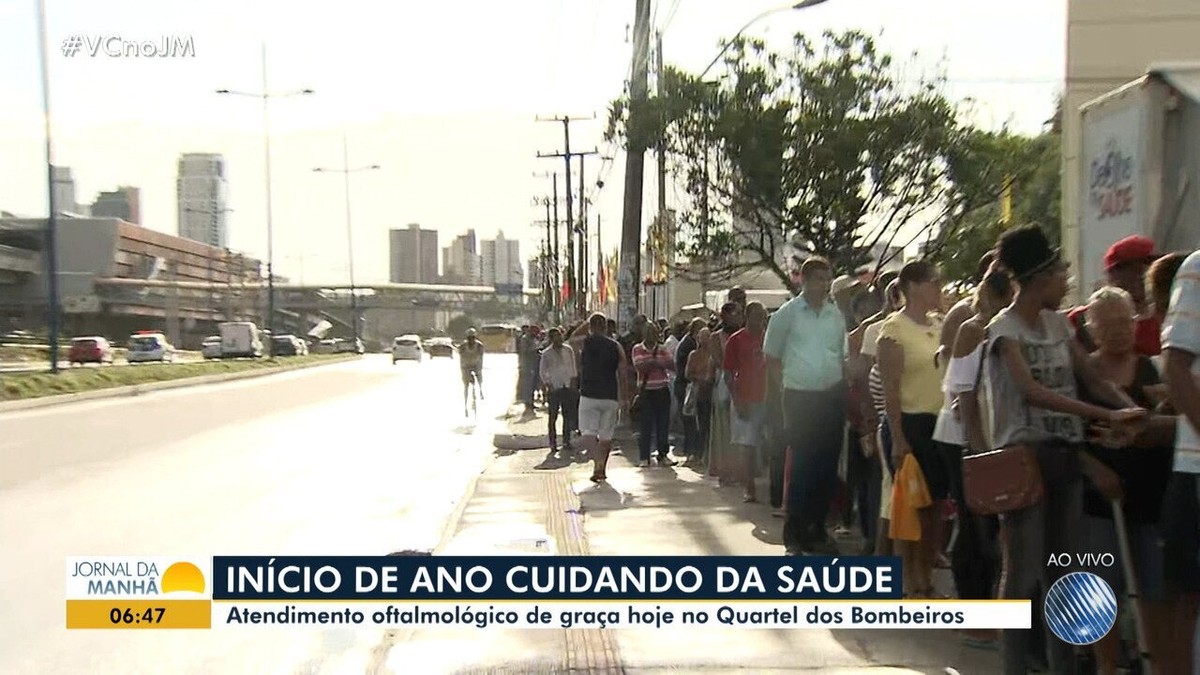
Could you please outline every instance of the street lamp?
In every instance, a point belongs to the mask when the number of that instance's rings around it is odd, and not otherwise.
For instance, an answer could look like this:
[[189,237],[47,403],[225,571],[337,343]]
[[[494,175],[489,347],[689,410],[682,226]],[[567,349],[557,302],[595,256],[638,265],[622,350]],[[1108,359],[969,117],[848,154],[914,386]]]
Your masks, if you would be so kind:
[[360,337],[360,324],[359,309],[354,274],[354,259],[350,199],[350,184],[349,177],[351,173],[366,171],[373,171],[381,169],[380,165],[370,165],[351,168],[348,161],[348,149],[346,137],[343,133],[343,167],[339,169],[319,167],[313,169],[314,172],[323,173],[342,173],[344,180],[344,187],[347,237],[351,304],[351,320],[353,324],[353,334],[356,346]]
[[[271,192],[269,111],[268,104],[269,99],[313,94],[313,90],[305,89],[280,92],[270,92],[267,88],[267,68],[266,45],[262,44],[262,90],[258,92],[246,92],[223,89],[216,90],[218,94],[243,96],[262,99],[263,114],[266,197],[266,210],[268,245],[267,273],[268,277],[268,309],[267,324],[272,336],[274,336],[275,301],[273,259],[273,230]],[[274,347],[272,339],[268,351],[269,356],[274,357]]]
[[743,33],[755,23],[762,19],[779,12],[804,9],[821,4],[828,0],[805,0],[801,2],[768,10],[760,14],[749,21],[740,29],[733,36],[724,46],[708,66],[704,70],[700,75],[698,79],[703,79],[706,74],[711,70],[730,47]]
[[56,212],[59,207],[55,199],[52,133],[46,28],[45,0],[39,0],[37,18],[45,136],[45,154],[48,196],[48,215],[44,238],[47,284],[48,313],[47,320],[50,366],[50,372],[56,375],[59,371],[59,336],[61,316],[58,255],[57,248],[57,219]]

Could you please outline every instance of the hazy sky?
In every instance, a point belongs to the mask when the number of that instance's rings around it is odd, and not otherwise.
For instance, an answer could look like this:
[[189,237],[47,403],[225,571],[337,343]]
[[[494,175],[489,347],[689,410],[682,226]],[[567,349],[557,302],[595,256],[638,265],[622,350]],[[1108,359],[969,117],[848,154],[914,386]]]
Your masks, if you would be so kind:
[[[72,167],[80,202],[123,183],[141,188],[143,225],[175,233],[175,171],[179,153],[216,152],[226,156],[230,186],[230,246],[262,255],[266,248],[261,102],[255,99],[215,95],[214,89],[261,90],[260,44],[267,42],[269,90],[315,89],[315,96],[272,100],[272,194],[278,271],[310,282],[345,278],[347,254],[341,177],[312,173],[315,166],[340,166],[342,133],[349,138],[351,165],[380,164],[384,169],[352,177],[356,272],[363,280],[384,281],[387,276],[387,230],[414,222],[440,231],[440,247],[469,227],[486,239],[502,229],[507,237],[522,237],[522,258],[531,256],[540,234],[529,222],[545,215],[530,199],[549,193],[550,179],[533,175],[562,168],[562,161],[535,157],[562,149],[562,124],[536,122],[536,116],[597,116],[571,125],[573,150],[596,148],[616,158],[601,171],[607,182],[591,211],[602,218],[605,251],[618,244],[624,166],[620,152],[601,141],[605,111],[628,75],[634,0],[461,0],[457,2],[246,0],[46,0],[56,164]],[[881,35],[881,43],[901,60],[918,50],[926,67],[944,64],[953,96],[974,98],[977,123],[1036,131],[1049,115],[1064,73],[1065,1],[1013,0],[1003,3],[944,0],[832,0],[811,9],[773,14],[748,32],[782,44],[796,31],[855,28]],[[0,208],[27,216],[45,214],[46,199],[35,0],[2,0],[0,9],[0,184]],[[668,63],[699,72],[715,55],[720,41],[758,13],[781,4],[767,0],[658,0],[654,12]],[[163,36],[192,37],[195,58],[153,59],[62,54],[63,41],[74,35],[160,41]],[[647,162],[646,212],[657,208],[651,162]],[[588,158],[588,183],[594,185],[602,162]]]

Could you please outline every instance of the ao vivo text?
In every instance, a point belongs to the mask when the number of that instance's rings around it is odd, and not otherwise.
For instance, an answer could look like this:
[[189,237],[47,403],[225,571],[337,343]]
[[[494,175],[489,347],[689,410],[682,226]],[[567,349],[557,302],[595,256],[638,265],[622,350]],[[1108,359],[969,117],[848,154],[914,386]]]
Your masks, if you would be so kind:
[[1064,553],[1050,554],[1046,567],[1115,567],[1115,556],[1108,552],[1099,553],[1090,552],[1073,554]]

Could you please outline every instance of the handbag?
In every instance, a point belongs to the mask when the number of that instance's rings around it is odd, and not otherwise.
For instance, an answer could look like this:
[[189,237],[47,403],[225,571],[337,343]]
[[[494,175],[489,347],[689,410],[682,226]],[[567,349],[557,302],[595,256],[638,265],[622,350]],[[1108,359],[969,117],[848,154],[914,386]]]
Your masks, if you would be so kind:
[[[1044,484],[1039,463],[1037,446],[1029,443],[1018,443],[989,451],[964,455],[962,465],[964,494],[969,511],[979,515],[997,515],[1027,508],[1040,502],[1044,494]],[[976,379],[976,392],[979,386],[986,363],[986,345],[980,356],[980,367]]]
[[[641,383],[637,392],[630,403],[629,412],[631,422],[635,425],[640,424],[640,418],[644,411],[644,394],[648,377],[641,377]],[[656,347],[653,354],[653,358],[657,358],[658,352],[658,348]]]
[[685,389],[685,393],[681,409],[681,414],[686,417],[693,417],[697,416],[698,400],[699,395],[697,385],[693,382],[689,382]]

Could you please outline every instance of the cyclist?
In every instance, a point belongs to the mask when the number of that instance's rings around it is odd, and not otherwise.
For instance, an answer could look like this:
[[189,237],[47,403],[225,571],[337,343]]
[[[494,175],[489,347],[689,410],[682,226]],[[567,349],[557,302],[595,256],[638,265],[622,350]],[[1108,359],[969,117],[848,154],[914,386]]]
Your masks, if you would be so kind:
[[462,375],[464,402],[464,409],[466,409],[469,391],[473,375],[476,385],[478,399],[483,400],[482,385],[482,378],[484,349],[482,343],[476,339],[476,332],[474,328],[469,328],[466,332],[465,340],[459,347],[459,363]]

